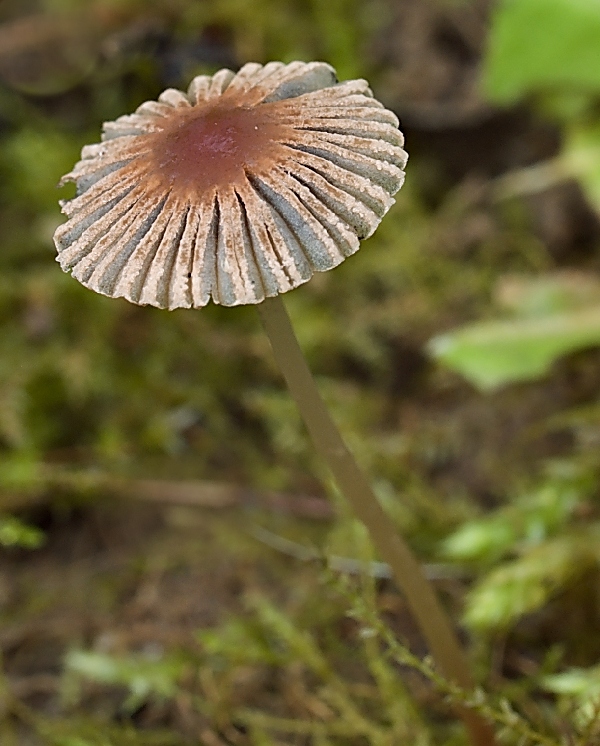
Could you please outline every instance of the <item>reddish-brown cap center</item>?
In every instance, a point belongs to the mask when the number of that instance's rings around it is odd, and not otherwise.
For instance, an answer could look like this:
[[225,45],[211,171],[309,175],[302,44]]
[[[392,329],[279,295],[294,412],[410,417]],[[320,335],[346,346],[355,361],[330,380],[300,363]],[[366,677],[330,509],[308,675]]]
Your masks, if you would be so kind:
[[176,114],[163,130],[154,135],[151,147],[153,166],[158,172],[157,176],[176,188],[180,187],[200,193],[210,188],[237,182],[243,175],[245,170],[257,170],[268,166],[268,160],[276,158],[278,147],[277,140],[281,137],[283,128],[277,125],[269,115],[270,105],[248,107],[221,103],[208,107],[198,107]]

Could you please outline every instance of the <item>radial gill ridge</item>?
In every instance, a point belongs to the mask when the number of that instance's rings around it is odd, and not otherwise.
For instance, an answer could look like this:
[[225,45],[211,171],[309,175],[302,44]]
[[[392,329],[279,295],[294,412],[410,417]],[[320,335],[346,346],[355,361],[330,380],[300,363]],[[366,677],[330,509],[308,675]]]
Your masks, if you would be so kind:
[[407,157],[396,115],[374,99],[366,80],[337,82],[333,68],[323,62],[271,62],[265,65],[247,63],[237,73],[227,70],[194,78],[185,92],[169,88],[156,101],[143,102],[134,112],[104,124],[101,142],[85,147],[74,169],[61,180],[76,183],[76,197],[60,203],[67,220],[54,234],[60,266],[86,286],[102,294],[167,309],[201,307],[211,300],[222,305],[254,304],[303,284],[317,271],[327,271],[358,250],[361,239],[370,236],[394,201],[393,196],[402,185]]

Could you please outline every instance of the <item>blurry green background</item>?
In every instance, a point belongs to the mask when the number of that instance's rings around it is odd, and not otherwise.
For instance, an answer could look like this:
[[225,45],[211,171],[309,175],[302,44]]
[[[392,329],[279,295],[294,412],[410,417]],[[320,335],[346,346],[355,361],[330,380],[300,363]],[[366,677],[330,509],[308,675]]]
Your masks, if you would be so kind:
[[[506,727],[506,743],[557,743],[593,744],[599,736],[600,513],[598,487],[600,428],[600,4],[595,0],[251,0],[1,0],[0,5],[0,620],[5,679],[0,681],[0,743],[90,746],[112,744],[465,743],[461,734],[424,682],[384,659],[345,612],[368,596],[400,638],[425,653],[391,582],[367,586],[298,559],[307,545],[316,556],[371,557],[364,535],[338,502],[280,379],[253,307],[169,312],[99,297],[62,272],[54,260],[52,233],[61,220],[58,201],[73,193],[55,186],[78,158],[82,145],[98,141],[102,122],[131,111],[169,86],[185,88],[192,76],[253,61],[326,59],[342,78],[367,77],[377,97],[400,116],[410,156],[405,186],[379,229],[355,257],[285,297],[297,333],[334,415],[386,508],[428,566],[456,619],[468,632],[475,668],[490,697],[507,697],[526,720]],[[327,696],[321,678],[343,698]],[[323,665],[337,671],[334,685]]]

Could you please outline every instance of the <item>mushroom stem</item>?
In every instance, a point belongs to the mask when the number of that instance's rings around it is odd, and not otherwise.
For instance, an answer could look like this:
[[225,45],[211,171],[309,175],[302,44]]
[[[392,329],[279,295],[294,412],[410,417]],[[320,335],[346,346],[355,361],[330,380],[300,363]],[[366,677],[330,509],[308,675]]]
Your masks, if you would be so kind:
[[[368,529],[372,540],[383,560],[387,562],[415,617],[432,654],[445,677],[468,691],[474,686],[467,659],[446,613],[440,603],[433,588],[424,575],[418,562],[401,536],[396,532],[389,517],[385,514],[368,481],[344,442],[321,397],[296,337],[284,304],[280,297],[276,296],[265,300],[257,306],[263,326],[268,336],[276,359],[317,450],[326,461],[342,493],[347,499],[355,513]],[[472,746],[493,746],[494,737],[489,725],[474,712],[461,707],[460,714],[467,728]]]

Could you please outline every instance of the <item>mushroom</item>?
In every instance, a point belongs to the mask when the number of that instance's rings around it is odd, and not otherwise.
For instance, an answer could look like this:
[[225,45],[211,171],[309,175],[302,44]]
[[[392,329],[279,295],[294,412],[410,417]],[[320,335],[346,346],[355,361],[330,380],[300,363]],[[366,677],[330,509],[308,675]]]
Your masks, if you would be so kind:
[[[60,266],[86,286],[102,294],[167,309],[204,307],[211,299],[221,305],[256,304],[278,362],[316,446],[357,515],[365,523],[382,558],[388,562],[445,676],[467,689],[473,685],[467,662],[448,618],[410,550],[392,526],[326,410],[295,337],[280,295],[308,281],[314,272],[330,270],[359,249],[360,240],[371,235],[394,201],[393,196],[403,184],[407,156],[396,116],[376,100],[364,79],[339,83],[332,67],[322,62],[247,64],[236,74],[228,70],[194,78],[186,93],[169,88],[154,102],[143,103],[134,113],[105,124],[101,143],[84,147],[81,160],[60,182],[75,181],[76,197],[60,204],[69,220],[54,233]],[[473,743],[489,746],[494,739],[479,716],[463,712]]]

